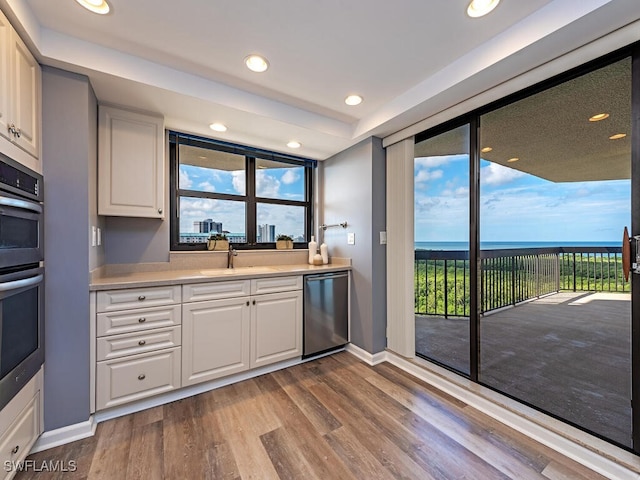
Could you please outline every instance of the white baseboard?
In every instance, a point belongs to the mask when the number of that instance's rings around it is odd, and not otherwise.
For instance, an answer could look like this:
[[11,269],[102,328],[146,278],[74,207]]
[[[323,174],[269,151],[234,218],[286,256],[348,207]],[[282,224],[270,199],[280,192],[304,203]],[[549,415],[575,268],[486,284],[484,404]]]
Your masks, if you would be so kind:
[[[579,463],[610,479],[628,480],[640,478],[640,458],[630,453],[576,429],[576,439],[569,438],[543,426],[538,422],[529,419],[515,411],[497,403],[488,397],[500,395],[477,384],[472,384],[467,388],[461,384],[450,381],[446,378],[447,371],[443,376],[435,373],[390,351],[386,351],[385,360],[390,363],[446,393],[460,400],[500,422]],[[545,416],[532,410],[533,415],[539,418]],[[600,451],[584,446],[595,444]],[[561,423],[551,418],[552,422]]]
[[387,352],[383,351],[372,354],[365,350],[351,343],[346,346],[345,350],[358,358],[371,366],[374,366],[385,361],[386,360]]
[[38,439],[31,450],[31,454],[38,452],[86,438],[94,436],[97,423],[92,415],[89,420],[57,429],[44,432]]

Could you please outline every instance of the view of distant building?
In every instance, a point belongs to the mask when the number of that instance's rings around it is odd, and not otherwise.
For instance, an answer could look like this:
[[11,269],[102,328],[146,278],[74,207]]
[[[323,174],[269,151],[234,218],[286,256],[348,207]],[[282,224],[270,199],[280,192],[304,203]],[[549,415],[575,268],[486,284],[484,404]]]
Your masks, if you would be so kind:
[[203,221],[196,221],[193,223],[194,227],[194,233],[222,233],[222,222],[215,222],[211,219],[206,219]]
[[275,225],[264,224],[258,226],[257,235],[257,242],[262,243],[271,242],[275,242],[276,238],[275,233]]

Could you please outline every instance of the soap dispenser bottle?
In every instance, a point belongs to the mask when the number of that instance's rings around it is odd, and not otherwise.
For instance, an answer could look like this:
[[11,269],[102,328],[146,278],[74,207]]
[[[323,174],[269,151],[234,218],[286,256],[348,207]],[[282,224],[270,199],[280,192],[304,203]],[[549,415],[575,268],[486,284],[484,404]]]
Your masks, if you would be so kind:
[[326,265],[327,264],[329,263],[328,250],[328,246],[323,242],[320,246],[320,252],[322,259],[322,263]]
[[314,236],[311,236],[311,240],[308,245],[308,263],[312,265],[314,264],[314,257],[317,252],[317,243]]

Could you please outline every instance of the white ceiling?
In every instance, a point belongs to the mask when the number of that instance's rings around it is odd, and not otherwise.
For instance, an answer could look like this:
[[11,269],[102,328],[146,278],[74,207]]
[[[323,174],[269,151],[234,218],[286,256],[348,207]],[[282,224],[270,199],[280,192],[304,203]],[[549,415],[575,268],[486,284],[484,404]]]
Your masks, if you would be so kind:
[[[633,0],[505,0],[485,18],[471,19],[465,15],[468,0],[425,1],[421,0],[242,0],[188,0],[180,3],[161,0],[109,0],[113,11],[107,16],[92,15],[72,0],[0,0],[0,7],[18,27],[42,63],[89,75],[99,101],[163,113],[168,128],[322,160],[372,135],[384,137],[640,18],[640,2]],[[250,52],[266,55],[272,67],[261,75],[248,71],[242,61]],[[364,103],[351,108],[342,101],[350,92],[364,96]],[[211,122],[225,123],[230,129],[222,135],[207,128]],[[286,143],[293,138],[303,144],[299,150],[287,149]]]

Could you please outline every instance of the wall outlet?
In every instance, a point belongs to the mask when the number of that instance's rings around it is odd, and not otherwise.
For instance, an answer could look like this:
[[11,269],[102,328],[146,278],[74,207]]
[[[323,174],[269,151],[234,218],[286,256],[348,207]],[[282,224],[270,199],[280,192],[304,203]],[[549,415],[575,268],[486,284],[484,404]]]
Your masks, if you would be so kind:
[[97,230],[96,226],[92,226],[91,229],[91,246],[94,247],[96,246],[97,242]]
[[387,232],[385,231],[381,231],[379,232],[380,236],[380,245],[386,245],[387,243]]
[[101,228],[97,227],[97,246],[99,246],[103,243],[102,242]]
[[355,233],[351,232],[349,232],[347,238],[347,243],[350,245],[355,245]]

